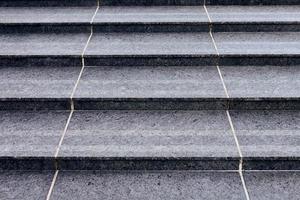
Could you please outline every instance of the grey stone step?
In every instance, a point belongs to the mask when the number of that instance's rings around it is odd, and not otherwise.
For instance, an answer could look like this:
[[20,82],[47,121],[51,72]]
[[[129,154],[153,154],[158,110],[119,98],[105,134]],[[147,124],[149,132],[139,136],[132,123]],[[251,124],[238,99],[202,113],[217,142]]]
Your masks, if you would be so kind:
[[[93,32],[100,32],[172,32],[209,31],[208,18],[203,6],[180,6],[182,7],[174,6],[140,7],[108,7],[100,7],[93,22]],[[46,32],[90,32],[91,26],[90,22],[96,10],[96,7],[57,7],[53,8],[49,7],[37,7],[24,8],[8,7],[10,8],[0,7],[0,15],[2,18],[0,21],[0,32],[4,33],[25,32],[37,33]]]
[[299,0],[278,0],[274,1],[270,0],[205,0],[205,4],[208,5],[300,5],[300,4]]
[[[175,64],[180,65],[182,64],[189,65],[196,63],[200,64],[207,63],[211,64],[215,62],[216,53],[208,33],[154,33],[150,34],[142,33],[123,34],[113,33],[108,34],[104,33],[94,34],[84,55],[87,66],[90,62],[94,65],[109,65],[113,64],[117,65],[121,62],[125,65],[132,65],[137,63],[145,65],[153,65],[158,64],[171,65]],[[81,65],[81,57],[89,36],[89,33],[65,34],[0,34],[0,56],[1,60],[0,65],[5,66],[9,65],[13,66],[36,65],[48,65],[53,66],[62,65],[68,66]]]
[[54,189],[50,199],[81,199],[86,198],[91,199],[98,198],[97,194],[101,194],[101,199],[118,199],[122,200],[129,199],[136,200],[140,199],[163,200],[172,199],[177,200],[184,199],[188,200],[197,199],[213,199],[217,200],[226,199],[240,200],[245,199],[245,194],[238,173],[234,172],[213,173],[195,172],[189,172],[185,171],[179,172],[128,172],[119,172],[115,173],[107,172],[88,172],[80,171],[78,172],[63,172],[59,175]]
[[[161,110],[107,110],[105,111],[75,111],[71,117],[65,133],[64,131],[70,111],[0,111],[0,136],[1,140],[0,163],[1,170],[52,170],[56,169],[65,170],[239,170],[240,157],[231,126],[225,111],[221,110],[190,111],[176,110],[169,111]],[[299,110],[256,110],[252,111],[229,111],[242,155],[243,165],[244,170],[300,170],[299,147],[299,125],[300,117]]]
[[81,68],[77,67],[10,67],[0,67],[0,110],[63,110],[71,108],[71,97],[74,90],[73,101],[76,110],[131,109],[162,109],[166,110],[175,109],[191,110],[220,109],[298,109],[300,102],[299,98],[300,94],[300,66],[221,66],[220,71],[225,85],[225,89],[216,66],[171,66],[167,67],[163,66],[152,67],[148,66],[122,66],[118,67],[110,66],[85,67],[78,83],[75,87]]
[[[212,199],[216,200],[227,199],[245,199],[245,193],[238,172],[222,172],[180,171],[172,172],[168,171],[160,172],[133,172],[135,171],[119,172],[83,171],[60,171],[55,182],[53,191],[50,196],[50,200],[63,199],[97,199],[101,193],[101,199],[107,200],[128,199],[147,199],[154,200],[179,199]],[[299,186],[300,178],[299,172],[281,172],[277,171],[271,172],[256,172],[248,171],[244,173],[247,190],[251,199],[271,199],[278,200],[285,199],[296,200],[300,198],[299,191]],[[13,199],[17,200],[30,199],[46,199],[54,174],[54,172],[50,171],[39,172],[33,171],[4,171],[0,173],[0,184],[1,188],[6,188],[2,192],[0,197],[4,199]]]
[[281,170],[288,170],[296,166],[299,166],[299,161],[295,162],[294,158],[299,159],[300,147],[299,149],[300,135],[299,129],[300,127],[300,111],[280,111],[230,111],[232,119],[240,145],[241,150],[244,157],[244,168],[249,170],[253,169],[258,170],[273,170],[277,167],[269,163],[277,162],[277,164],[282,166]]
[[225,91],[217,66],[172,66],[167,67],[161,66],[156,67],[142,66],[119,67],[109,66],[85,67],[76,88],[75,87],[81,68],[77,67],[40,67],[0,67],[0,109],[9,110],[13,109],[20,110],[59,110],[70,109],[72,92],[74,91],[73,101],[76,110],[131,109],[186,109],[190,110],[213,109],[299,109],[300,66],[221,66],[220,70],[225,86]]
[[3,199],[25,200],[40,199],[47,199],[47,194],[51,185],[52,180],[55,172],[53,171],[43,171],[45,172],[37,171],[1,171],[0,174],[0,189],[1,187],[0,198]]
[[[215,65],[219,62],[219,65],[293,65],[300,64],[300,35],[296,32],[264,32],[260,33],[232,32],[213,33],[220,56],[218,55],[211,38],[208,33],[190,32],[192,33],[94,33],[84,54],[85,62],[86,66],[118,66],[122,65],[131,66],[192,66]],[[88,33],[66,34],[0,34],[0,66],[26,66],[43,65],[54,66],[52,65],[68,66],[81,65],[81,57],[89,35]]]
[[88,39],[90,33],[80,33],[74,34],[68,33],[54,34],[28,34],[21,33],[19,34],[0,34],[0,56],[1,60],[0,62],[0,66],[44,66],[42,65],[51,66],[82,66],[81,59],[81,55]]
[[[102,6],[99,9],[93,21],[93,31],[96,32],[190,32],[208,32],[211,27],[214,32],[231,31],[247,32],[278,31],[300,31],[300,26],[299,14],[300,6],[207,6],[208,14],[211,20],[211,23],[203,6],[136,6],[132,7],[124,6]],[[95,7],[17,7],[0,7],[0,33],[53,33],[88,33],[92,30],[90,22],[96,10]]]
[[[101,6],[155,6],[178,5],[183,5],[187,6],[204,5],[204,4],[209,5],[300,5],[300,0],[278,0],[274,1],[270,0],[101,0],[99,2]],[[0,0],[0,7],[19,7],[34,6],[39,7],[44,6],[48,6],[52,7],[56,6],[96,6],[98,2],[97,0]]]
[[95,12],[96,7],[0,7],[0,33],[45,33],[56,32],[60,33],[81,32],[90,33],[91,26],[90,22]]
[[254,33],[238,32],[226,33],[213,33],[218,51],[220,54],[219,65],[297,65],[299,61],[300,50],[300,46],[299,39],[300,35],[295,32],[268,32]]
[[212,22],[212,30],[215,32],[221,32],[225,31],[232,32],[261,32],[268,31],[272,32],[281,31],[285,32],[292,31],[299,31],[300,17],[299,11],[300,9],[299,5],[287,6],[280,6],[275,6],[207,6],[207,10]]

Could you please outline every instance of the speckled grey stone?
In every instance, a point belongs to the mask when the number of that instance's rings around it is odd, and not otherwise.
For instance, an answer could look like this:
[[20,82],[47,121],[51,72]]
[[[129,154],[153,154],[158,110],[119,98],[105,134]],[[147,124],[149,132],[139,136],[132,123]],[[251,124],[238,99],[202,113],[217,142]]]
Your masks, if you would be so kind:
[[42,67],[0,67],[0,98],[70,98],[71,94],[76,82],[79,75],[80,69],[79,67],[48,67],[50,68]]
[[96,10],[96,7],[4,7],[0,8],[0,33],[62,33],[90,33],[91,29],[90,23],[93,16]]
[[244,164],[246,169],[285,169],[289,170],[294,169],[300,169],[300,160],[299,158],[300,150],[299,146],[300,142],[300,112],[297,110],[293,111],[285,110],[277,110],[267,111],[259,110],[253,111],[247,110],[249,111],[230,111],[230,112],[239,142],[242,153],[244,157]]
[[210,200],[227,199],[237,200],[245,199],[244,193],[238,173],[233,172],[215,173],[187,172],[159,172],[155,173],[145,172],[121,172],[111,173],[87,171],[77,171],[73,172],[60,172],[50,200],[70,199],[74,200],[79,199],[98,199],[100,198],[104,200],[121,200],[130,199],[134,200],[141,199],[154,200],[172,199],[176,200],[183,199],[189,200],[194,199],[212,199]]
[[[160,161],[169,160],[172,165],[170,168],[175,169],[173,160],[178,162],[188,160],[194,161],[208,160],[208,165],[210,165],[209,160],[218,162],[218,160],[222,161],[219,166],[213,166],[216,168],[223,168],[229,164],[231,169],[238,166],[231,166],[238,156],[237,149],[224,111],[139,111],[76,111],[73,116],[58,156],[63,158],[74,157],[76,162],[77,158],[82,157],[84,162],[84,158],[88,157],[86,160],[95,158],[95,166],[102,160],[110,160],[114,161],[131,160],[133,164],[142,160]],[[155,166],[158,168],[163,168],[168,169],[168,164],[163,164],[167,166]],[[135,169],[140,167],[132,166]]]
[[86,56],[93,55],[101,55],[112,56],[116,55],[120,56],[131,55],[136,57],[144,55],[159,55],[162,57],[165,55],[194,55],[194,56],[203,54],[206,55],[216,54],[215,50],[210,37],[208,33],[95,33],[92,38],[86,52]]
[[274,24],[282,22],[300,22],[300,6],[284,6],[279,6],[207,6],[208,12],[211,18],[212,22],[245,22],[243,23],[252,22],[273,22]]
[[228,98],[175,98],[170,98],[74,98],[73,100],[75,109],[78,110],[223,110],[228,108]]
[[283,172],[275,171],[273,172],[244,172],[244,176],[247,188],[249,193],[250,199],[255,200],[267,200],[271,199],[276,200],[288,199],[291,200],[296,200],[300,199],[300,194],[299,190],[300,186],[300,172]]
[[299,14],[300,6],[207,6],[208,12],[210,17],[212,21],[212,28],[214,32],[228,31],[235,32],[235,31],[242,32],[256,32],[269,31],[273,32],[278,31],[300,31]]
[[281,55],[279,56],[288,55],[300,55],[300,34],[296,32],[285,32],[263,33],[248,33],[242,32],[244,33],[214,33],[214,37],[219,51],[221,55],[236,55],[240,56],[255,55]]
[[[201,54],[199,55],[129,55],[125,56],[113,55],[115,56],[109,55],[92,55],[94,56],[85,55],[85,64],[88,66],[145,66],[206,66],[211,65],[216,66],[217,62],[217,55],[209,55]],[[0,58],[0,66],[2,60]],[[300,64],[300,59],[299,62]]]
[[275,0],[206,0],[205,4],[208,5],[298,5],[300,4],[299,0],[279,0],[273,1]]
[[220,67],[227,90],[230,97],[250,97],[254,98],[265,97],[300,97],[300,66],[220,66]]
[[89,23],[91,21],[92,17],[95,13],[96,7],[0,7],[0,23],[29,23],[33,24],[38,23],[76,23],[85,22]]
[[93,0],[71,0],[73,1],[67,0],[30,0],[32,1],[24,0],[1,0],[0,2],[0,6],[3,7],[42,7],[49,6],[53,7],[68,6],[95,6],[97,5],[97,1]]
[[[33,163],[32,166],[40,167],[44,165],[45,169],[49,163],[45,157],[49,157],[54,156],[66,123],[70,111],[0,111],[0,145],[1,149],[0,153],[1,159],[1,168],[16,168],[20,169],[29,167],[30,163]],[[25,163],[22,167],[22,162]],[[26,162],[26,156],[28,159]]]
[[155,32],[208,32],[209,30],[208,18],[204,9],[203,6],[112,6],[102,6],[99,10],[94,20],[93,28],[94,32],[148,32],[146,33]]
[[53,56],[76,55],[81,55],[83,51],[85,45],[89,36],[89,33],[83,34],[67,34],[69,33],[61,34],[29,34],[0,34],[0,55],[4,56],[14,55],[30,56],[34,55],[45,56],[45,55],[50,57]]
[[300,65],[300,35],[296,32],[263,32],[257,33],[235,32],[229,32],[225,33],[214,33],[214,36],[220,55],[219,65]]
[[72,56],[68,55],[63,56],[59,55],[42,55],[44,56],[38,55],[34,56],[30,55],[0,55],[0,66],[3,67],[30,67],[34,66],[49,67],[62,67],[71,66],[82,67],[82,60],[81,55]]
[[20,98],[0,98],[0,110],[30,110],[34,111],[43,110],[70,110],[71,108],[71,103],[70,98],[49,98],[51,97],[43,98],[22,98],[18,97]]
[[211,65],[215,65],[216,53],[208,33],[147,33],[94,33],[90,43],[85,54],[85,64],[88,66],[142,66],[190,66]]
[[186,67],[147,67],[86,67],[78,86],[75,94],[75,98],[173,98],[191,98],[212,97],[221,98],[226,96],[216,67],[212,66]]
[[102,0],[101,3],[101,5],[112,6],[154,6],[173,5],[171,6],[178,5],[186,6],[193,5],[202,5],[204,4],[204,0]]
[[299,110],[300,108],[300,98],[298,97],[234,97],[232,98],[228,98],[228,107],[226,107],[230,110]]
[[169,6],[141,7],[137,6],[131,7],[127,7],[121,6],[123,7],[100,7],[100,8],[94,20],[95,23],[103,22],[116,23],[128,22],[145,23],[165,23],[170,22],[168,23],[193,22],[208,22],[207,16],[203,6]]
[[43,172],[33,171],[0,171],[0,199],[11,200],[35,200],[46,199],[52,180],[54,172],[48,171]]

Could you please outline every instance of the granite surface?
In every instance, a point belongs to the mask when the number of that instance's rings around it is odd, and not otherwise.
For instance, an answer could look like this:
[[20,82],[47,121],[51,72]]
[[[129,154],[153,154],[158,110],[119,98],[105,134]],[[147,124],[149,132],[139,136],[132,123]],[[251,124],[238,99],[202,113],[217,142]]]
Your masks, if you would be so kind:
[[58,57],[68,55],[68,56],[79,55],[79,57],[82,53],[85,45],[89,36],[88,32],[85,34],[81,33],[73,34],[68,33],[54,34],[38,34],[21,33],[17,34],[0,34],[0,55],[4,55],[7,56],[12,55],[17,56],[48,56],[57,55]]
[[[214,162],[219,163],[213,167],[224,168],[237,169],[233,162],[238,162],[238,152],[224,111],[157,111],[153,110],[145,111],[141,110],[139,111],[129,110],[127,111],[77,111],[74,113],[59,153],[59,157],[66,158],[66,163],[68,160],[80,163],[78,156],[82,158],[82,164],[90,159],[95,161],[95,165],[99,162],[103,163],[103,160],[120,161],[130,161],[135,162],[142,168],[152,168],[145,166],[149,162],[160,162],[169,161],[162,168],[168,169],[168,165],[173,169],[181,165],[180,162],[199,163],[205,163],[207,159],[207,166]],[[62,163],[62,169],[68,165]],[[132,168],[140,168],[133,165]],[[123,166],[127,167],[128,163]],[[138,163],[146,161],[141,164]]]
[[186,67],[145,67],[141,66],[135,67],[99,67],[86,67],[84,71],[75,93],[75,98],[196,98],[207,97],[222,98],[226,97],[218,72],[216,67],[212,66]]
[[289,98],[296,97],[300,97],[300,66],[220,66],[220,68],[228,93],[230,97],[239,98],[244,98],[249,97],[253,98],[266,97],[276,97]]
[[0,67],[0,98],[70,98],[71,94],[76,82],[79,75],[80,69],[79,67]]
[[35,200],[46,199],[52,180],[54,172],[48,171],[43,172],[35,171],[0,171],[0,199],[11,200]]
[[95,23],[103,22],[110,23],[127,23],[131,22],[140,23],[167,23],[167,22],[171,23],[175,23],[186,22],[184,23],[193,22],[208,22],[207,14],[202,6],[158,6],[154,7],[150,6],[149,7],[141,6],[128,7],[124,6],[114,6],[112,7],[108,6],[106,7],[100,7],[100,8],[94,20]]
[[112,56],[116,55],[120,56],[131,55],[131,56],[152,55],[197,55],[202,54],[207,55],[216,54],[215,50],[210,37],[208,33],[94,33],[86,52],[86,56],[97,55],[101,55]]
[[84,22],[88,23],[91,21],[92,17],[95,13],[96,7],[0,7],[0,23],[29,23],[33,24],[36,23],[80,23]]
[[235,55],[239,56],[256,55],[272,55],[274,56],[279,55],[284,57],[284,55],[300,55],[300,34],[296,32],[277,32],[267,33],[269,32],[261,33],[253,33],[239,32],[233,33],[213,33],[215,39],[218,50],[221,55]]
[[155,200],[172,199],[184,199],[188,200],[195,199],[233,199],[240,200],[245,198],[244,192],[241,183],[238,173],[219,173],[183,172],[158,172],[154,173],[148,172],[121,172],[111,173],[87,171],[75,171],[73,172],[61,172],[58,176],[57,182],[54,188],[51,199],[55,200],[62,199],[70,199],[74,200],[79,199],[87,199],[120,200],[130,199],[134,200],[141,199]]
[[299,169],[299,156],[300,150],[299,146],[300,142],[300,126],[300,112],[297,110],[271,110],[267,111],[261,110],[256,110],[252,111],[248,110],[246,111],[230,111],[234,127],[235,127],[236,133],[244,159],[245,168],[252,169],[278,169],[293,170]]
[[257,200],[268,200],[270,199],[277,200],[287,199],[292,200],[296,200],[300,198],[299,188],[300,188],[300,172],[286,171],[284,172],[276,171],[273,172],[244,172],[244,176],[247,187],[249,193],[250,199]]
[[268,6],[207,6],[207,9],[213,23],[214,22],[221,22],[225,23],[232,22],[239,22],[243,23],[254,22],[270,22],[274,24],[282,22],[300,22],[300,5],[286,6]]
[[1,148],[0,155],[3,157],[7,156],[16,157],[41,157],[54,156],[56,149],[62,134],[67,121],[69,115],[69,111],[0,111],[0,144]]

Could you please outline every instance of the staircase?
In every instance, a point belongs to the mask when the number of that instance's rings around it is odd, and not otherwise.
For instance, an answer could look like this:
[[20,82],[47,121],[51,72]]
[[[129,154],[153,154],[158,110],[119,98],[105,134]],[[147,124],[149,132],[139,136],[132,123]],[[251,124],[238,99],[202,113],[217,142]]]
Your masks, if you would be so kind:
[[300,199],[300,0],[111,0],[0,0],[0,199],[43,199],[47,200],[70,199],[136,200],[229,199],[261,200],[266,199]]

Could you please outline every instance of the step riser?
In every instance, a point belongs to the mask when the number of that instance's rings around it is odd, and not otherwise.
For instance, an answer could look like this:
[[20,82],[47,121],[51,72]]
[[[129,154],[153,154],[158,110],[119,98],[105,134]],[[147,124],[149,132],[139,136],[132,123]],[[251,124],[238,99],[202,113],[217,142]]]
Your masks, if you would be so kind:
[[116,159],[118,160],[110,159],[102,159],[82,157],[74,159],[66,158],[57,159],[53,158],[31,158],[0,158],[0,170],[53,170],[57,169],[62,170],[238,170],[239,162],[238,158],[229,158],[203,159],[199,158],[195,159],[191,158],[179,159],[168,159],[163,158],[154,160],[152,159],[147,160],[143,159]]
[[[300,32],[300,24],[298,23],[293,24],[287,23],[230,23],[226,24],[222,23],[213,23],[211,27],[210,24],[200,23],[155,23],[157,24],[151,23],[142,24],[134,23],[124,23],[120,24],[116,23],[117,24],[93,24],[93,33],[110,32],[145,32],[149,33],[162,32],[210,32],[210,27],[213,32],[285,32],[289,31],[294,32]],[[70,23],[58,24],[39,23],[35,24],[0,24],[0,33],[6,34],[11,33],[91,33],[91,25],[88,23],[78,23],[74,24]]]
[[[97,33],[98,32],[149,32],[147,33],[156,32],[209,32],[209,25],[201,23],[168,24],[169,23],[161,24],[146,24],[127,23],[123,24],[93,24],[93,32]],[[44,24],[0,24],[0,33],[51,33],[91,33],[91,26],[89,23],[81,24],[48,24],[42,23]],[[300,31],[300,25],[299,28]]]
[[[193,159],[163,159],[148,160],[142,159],[121,159],[116,160],[112,159],[102,159],[82,157],[74,159],[72,158],[40,158],[36,157],[26,158],[27,157],[21,158],[2,157],[0,160],[0,170],[77,170],[239,170],[239,158],[221,158],[203,159],[199,158]],[[300,160],[297,158],[268,158],[264,159],[258,158],[248,158],[243,161],[243,170],[300,170]]]
[[14,66],[18,67],[31,66],[52,67],[61,66],[76,66],[81,67],[82,65],[82,61],[81,56],[60,56],[56,55],[58,56],[0,56],[0,66],[6,67],[9,66]]
[[[77,110],[228,110],[253,110],[258,109],[267,110],[278,109],[289,110],[300,109],[300,99],[296,98],[295,99],[285,98],[263,98],[259,99],[243,98],[217,99],[210,98],[196,99],[155,99],[133,100],[129,98],[127,99],[114,99],[110,100],[92,99],[74,99],[74,109]],[[70,99],[61,99],[57,100],[49,98],[50,99],[20,99],[18,100],[6,98],[7,99],[0,99],[0,110],[70,110],[71,106]]]
[[205,4],[208,5],[299,5],[300,3],[300,1],[298,0],[204,0],[206,1]]
[[[213,66],[217,65],[222,66],[232,66],[236,65],[243,66],[254,65],[261,66],[268,65],[279,66],[300,65],[300,55],[237,55],[220,55],[220,58],[217,58],[217,55],[203,55],[199,56],[195,55],[185,55],[179,56],[175,55],[147,56],[138,56],[140,55],[132,56],[91,56],[88,55],[84,56],[85,66]],[[81,56],[60,56],[56,55],[50,56],[22,56],[0,55],[0,66],[7,67],[12,66],[16,67],[39,66],[43,67],[54,66],[75,66],[82,67],[82,60]]]

